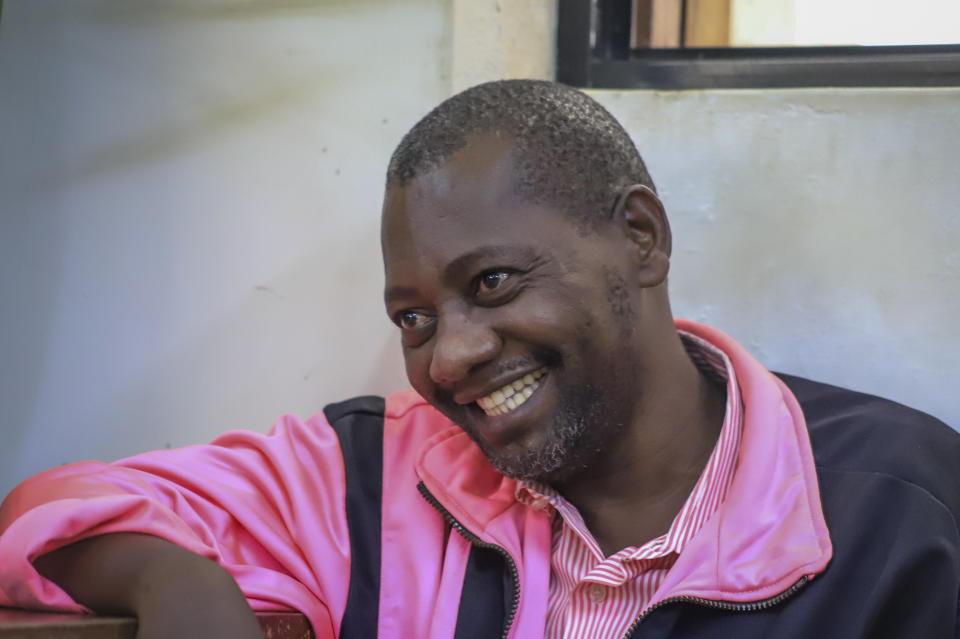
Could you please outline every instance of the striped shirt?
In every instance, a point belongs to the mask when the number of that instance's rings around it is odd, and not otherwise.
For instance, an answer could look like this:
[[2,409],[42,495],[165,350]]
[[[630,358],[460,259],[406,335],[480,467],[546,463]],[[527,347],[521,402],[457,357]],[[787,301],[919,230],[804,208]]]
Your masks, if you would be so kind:
[[608,557],[604,555],[576,508],[549,486],[532,482],[518,484],[517,498],[535,508],[555,510],[552,545],[551,572],[545,639],[592,638],[619,638],[624,636],[643,611],[658,602],[657,590],[686,544],[718,508],[725,497],[733,476],[739,451],[742,428],[742,402],[735,374],[727,356],[702,339],[681,332],[680,336],[692,360],[704,374],[726,387],[727,400],[724,420],[717,443],[696,485],[672,523],[667,533],[640,546],[629,546]]

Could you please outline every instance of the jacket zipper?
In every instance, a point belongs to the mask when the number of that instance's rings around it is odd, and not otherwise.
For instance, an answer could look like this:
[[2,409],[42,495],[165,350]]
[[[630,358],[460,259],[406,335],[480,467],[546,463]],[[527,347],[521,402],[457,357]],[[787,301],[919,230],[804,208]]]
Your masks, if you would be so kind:
[[665,605],[673,603],[689,603],[715,609],[742,612],[751,612],[766,609],[777,605],[794,595],[809,582],[809,577],[805,575],[787,589],[772,597],[758,601],[741,603],[704,599],[685,595],[667,598],[644,610],[628,629],[623,639],[629,639],[643,620],[653,611]]
[[512,585],[512,604],[504,623],[501,639],[505,639],[508,635],[518,609],[520,594],[518,569],[511,555],[501,546],[483,541],[464,526],[436,499],[421,480],[417,487],[424,499],[440,513],[457,532],[473,545],[483,548],[495,550],[503,557],[510,572]]

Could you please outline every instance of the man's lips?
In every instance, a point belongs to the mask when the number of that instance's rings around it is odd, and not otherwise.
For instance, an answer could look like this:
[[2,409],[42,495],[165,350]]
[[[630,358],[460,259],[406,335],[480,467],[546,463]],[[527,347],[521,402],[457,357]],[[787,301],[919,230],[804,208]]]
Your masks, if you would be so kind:
[[516,409],[526,401],[540,385],[540,379],[548,372],[545,366],[532,372],[520,376],[487,395],[477,399],[476,404],[489,416],[497,416],[506,414]]

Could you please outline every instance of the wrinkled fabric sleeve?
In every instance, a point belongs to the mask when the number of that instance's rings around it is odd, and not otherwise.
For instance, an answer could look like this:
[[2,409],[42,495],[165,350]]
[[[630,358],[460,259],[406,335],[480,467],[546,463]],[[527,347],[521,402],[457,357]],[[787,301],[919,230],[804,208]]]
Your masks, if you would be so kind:
[[79,612],[85,610],[57,586],[37,573],[31,562],[40,555],[81,539],[106,533],[133,532],[157,536],[221,563],[234,577],[256,611],[295,609],[306,614],[320,637],[336,631],[346,600],[349,575],[349,542],[344,509],[344,471],[338,440],[321,413],[304,422],[289,414],[279,419],[267,435],[241,431],[228,432],[207,445],[147,453],[111,463],[81,462],[46,471],[20,484],[0,506],[0,605]]

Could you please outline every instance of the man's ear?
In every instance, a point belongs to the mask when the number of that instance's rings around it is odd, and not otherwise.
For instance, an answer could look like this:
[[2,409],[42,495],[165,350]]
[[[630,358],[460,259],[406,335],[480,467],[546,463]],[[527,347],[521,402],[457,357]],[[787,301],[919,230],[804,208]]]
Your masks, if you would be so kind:
[[633,251],[637,258],[638,273],[641,285],[646,287],[658,285],[666,279],[669,268],[669,260],[672,248],[672,238],[669,223],[662,203],[653,190],[646,186],[637,184],[624,188],[615,206],[614,218],[620,226],[633,246]]

